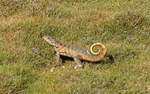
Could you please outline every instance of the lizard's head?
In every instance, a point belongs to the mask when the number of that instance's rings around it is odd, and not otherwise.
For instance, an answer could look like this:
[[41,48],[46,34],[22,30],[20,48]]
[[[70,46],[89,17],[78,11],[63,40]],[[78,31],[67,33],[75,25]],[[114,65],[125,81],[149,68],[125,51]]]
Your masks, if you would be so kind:
[[56,46],[56,40],[49,36],[45,36],[42,38],[50,44],[54,46]]

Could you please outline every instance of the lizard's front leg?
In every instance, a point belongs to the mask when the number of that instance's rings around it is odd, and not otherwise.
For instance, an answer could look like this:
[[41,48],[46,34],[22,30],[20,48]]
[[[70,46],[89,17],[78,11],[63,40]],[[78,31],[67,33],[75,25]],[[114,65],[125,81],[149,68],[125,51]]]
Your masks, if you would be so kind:
[[58,65],[55,66],[59,66],[62,65],[62,59],[60,57],[60,53],[58,52],[56,52],[56,61]]
[[83,66],[79,58],[75,57],[73,58],[76,64],[77,65],[73,68],[75,69],[80,68],[84,67]]
[[62,59],[60,57],[60,53],[58,52],[56,52],[55,61],[56,59],[56,65],[53,65],[55,66],[51,68],[51,72],[53,72],[55,68],[62,65]]

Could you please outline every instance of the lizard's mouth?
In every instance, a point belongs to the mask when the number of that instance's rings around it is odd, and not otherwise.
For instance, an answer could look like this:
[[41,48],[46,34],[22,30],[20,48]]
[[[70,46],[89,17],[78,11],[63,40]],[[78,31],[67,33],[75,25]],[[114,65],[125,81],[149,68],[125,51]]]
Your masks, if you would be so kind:
[[48,36],[43,36],[44,41],[45,40],[54,41],[54,39],[52,37]]
[[49,42],[48,36],[44,36],[43,39],[48,42]]

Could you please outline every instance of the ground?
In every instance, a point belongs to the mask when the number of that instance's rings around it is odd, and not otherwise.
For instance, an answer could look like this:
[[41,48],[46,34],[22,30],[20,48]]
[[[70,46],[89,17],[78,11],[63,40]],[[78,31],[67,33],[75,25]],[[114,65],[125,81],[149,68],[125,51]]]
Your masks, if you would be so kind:
[[[150,53],[150,5],[150,0],[0,0],[0,94],[150,94]],[[108,53],[113,55],[115,60],[113,64],[106,60],[95,64],[85,62],[85,68],[76,70],[72,68],[75,64],[74,61],[66,61],[64,65],[66,68],[60,67],[53,72],[49,71],[56,62],[54,58],[55,55],[53,47],[47,44],[41,37],[45,35],[49,35],[54,37],[61,42],[67,44],[75,44],[83,47],[87,47],[96,42],[101,42],[107,46]],[[36,48],[42,56],[40,56],[32,52],[32,48]]]

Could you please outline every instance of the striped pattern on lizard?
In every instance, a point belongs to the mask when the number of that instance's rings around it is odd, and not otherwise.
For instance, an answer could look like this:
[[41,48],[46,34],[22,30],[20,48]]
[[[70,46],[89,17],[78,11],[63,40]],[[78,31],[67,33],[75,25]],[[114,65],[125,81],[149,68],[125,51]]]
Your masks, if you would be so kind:
[[[48,36],[44,36],[43,39],[49,43],[49,44],[53,46],[56,52],[56,58],[57,62],[61,62],[61,60],[60,56],[65,56],[73,58],[76,64],[75,68],[74,66],[75,69],[79,67],[82,67],[83,66],[81,62],[81,60],[83,60],[91,62],[96,62],[100,61],[105,57],[107,49],[106,48],[102,43],[95,43],[92,45],[91,45],[89,50],[87,49],[78,48],[70,45],[66,45],[59,42],[52,38],[53,37]],[[95,47],[96,48],[99,47],[98,51],[94,51]]]

